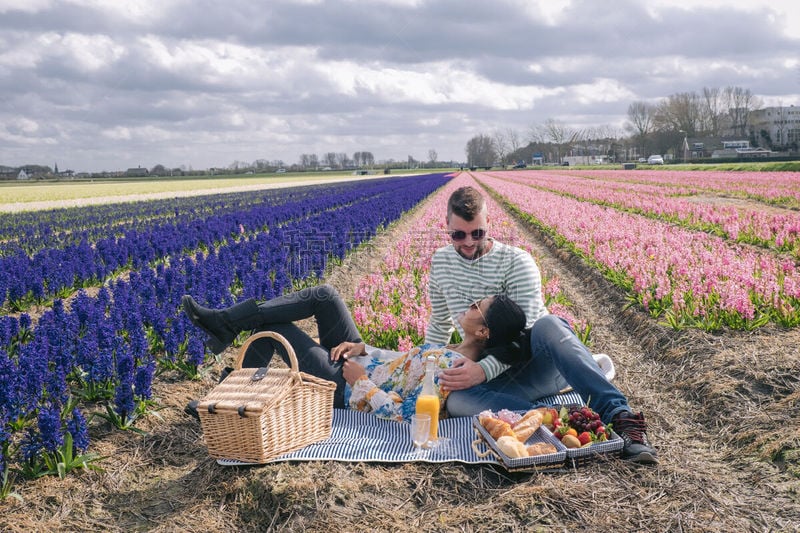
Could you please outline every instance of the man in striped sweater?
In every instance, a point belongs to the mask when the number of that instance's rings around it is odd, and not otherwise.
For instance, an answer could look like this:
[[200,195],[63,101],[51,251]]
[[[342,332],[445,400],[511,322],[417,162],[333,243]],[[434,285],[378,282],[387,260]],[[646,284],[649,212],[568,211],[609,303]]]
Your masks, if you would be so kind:
[[486,409],[528,410],[540,398],[556,394],[569,385],[587,402],[591,398],[592,407],[624,440],[623,456],[639,463],[654,464],[658,462],[656,452],[647,441],[644,416],[631,413],[626,397],[607,379],[587,348],[576,336],[565,320],[547,313],[541,290],[541,275],[532,257],[524,250],[495,241],[486,234],[489,221],[483,195],[474,187],[461,187],[448,200],[447,225],[453,243],[439,249],[433,254],[429,285],[432,312],[426,333],[426,342],[446,344],[458,322],[455,318],[477,300],[493,294],[507,294],[524,310],[530,332],[529,358],[524,362],[514,365],[499,353],[487,355],[476,363],[464,357],[440,375],[440,387],[450,391],[446,406],[450,416],[472,416]]

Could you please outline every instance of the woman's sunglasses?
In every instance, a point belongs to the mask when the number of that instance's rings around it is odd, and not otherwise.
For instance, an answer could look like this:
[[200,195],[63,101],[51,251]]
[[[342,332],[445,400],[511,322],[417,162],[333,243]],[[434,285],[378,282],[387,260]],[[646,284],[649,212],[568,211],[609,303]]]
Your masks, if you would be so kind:
[[[460,241],[465,240],[467,236],[467,232],[460,230],[449,231],[450,238],[454,241]],[[473,240],[479,240],[483,239],[487,232],[483,229],[475,229],[469,233]]]
[[484,325],[488,325],[486,318],[482,311],[480,307],[480,303],[484,300],[480,299],[470,304],[469,308],[472,309],[476,309],[480,315],[483,321]]

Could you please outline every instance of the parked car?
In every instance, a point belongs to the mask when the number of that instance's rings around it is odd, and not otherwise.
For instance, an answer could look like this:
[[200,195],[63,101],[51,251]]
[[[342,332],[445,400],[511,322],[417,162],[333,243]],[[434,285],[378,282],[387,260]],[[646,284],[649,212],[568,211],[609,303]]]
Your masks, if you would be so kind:
[[285,173],[287,172],[285,168],[278,168],[276,171],[276,173]]
[[647,158],[647,163],[651,165],[662,165],[664,164],[664,160],[661,155],[652,155]]
[[638,160],[639,163],[647,163],[647,158],[641,157]]

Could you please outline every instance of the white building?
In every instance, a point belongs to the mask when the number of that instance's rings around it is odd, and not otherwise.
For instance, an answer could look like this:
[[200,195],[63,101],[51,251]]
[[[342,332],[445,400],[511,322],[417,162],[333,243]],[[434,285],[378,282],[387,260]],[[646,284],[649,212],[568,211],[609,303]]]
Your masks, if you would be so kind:
[[28,174],[25,170],[26,169],[21,169],[17,176],[17,180],[27,180],[30,178]]
[[776,149],[794,145],[795,149],[800,143],[800,107],[792,105],[786,106],[769,107],[749,112],[749,128],[757,142],[763,146],[767,144],[766,140],[767,136]]

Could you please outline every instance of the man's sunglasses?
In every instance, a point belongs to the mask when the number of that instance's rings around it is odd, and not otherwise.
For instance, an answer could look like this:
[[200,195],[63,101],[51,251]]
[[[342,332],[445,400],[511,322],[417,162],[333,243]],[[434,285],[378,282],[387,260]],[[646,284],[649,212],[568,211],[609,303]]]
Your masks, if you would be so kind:
[[[467,232],[460,230],[449,231],[450,238],[454,241],[460,241],[465,240],[467,236]],[[484,238],[487,232],[483,229],[476,229],[472,231],[471,230],[470,234],[473,240],[480,240]]]

